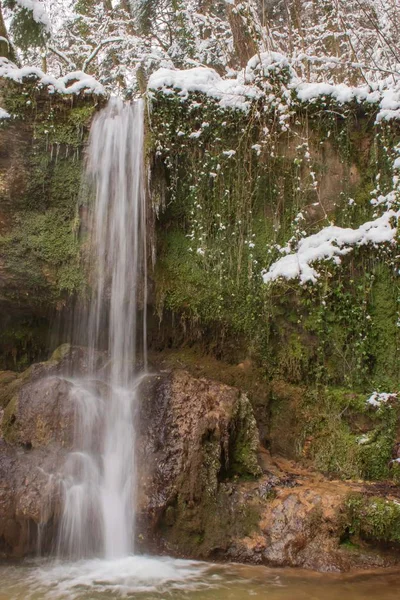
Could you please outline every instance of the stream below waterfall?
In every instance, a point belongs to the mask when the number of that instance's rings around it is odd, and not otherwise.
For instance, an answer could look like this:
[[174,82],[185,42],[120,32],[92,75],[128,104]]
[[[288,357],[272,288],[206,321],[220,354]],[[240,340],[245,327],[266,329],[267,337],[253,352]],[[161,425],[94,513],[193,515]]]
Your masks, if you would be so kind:
[[386,571],[348,575],[312,573],[299,570],[282,570],[234,564],[220,565],[175,559],[140,556],[133,556],[109,561],[95,559],[75,562],[25,561],[21,563],[7,563],[0,566],[0,600],[96,600],[118,598],[134,598],[138,600],[242,600],[246,599],[297,600],[397,600],[400,583],[400,571]]

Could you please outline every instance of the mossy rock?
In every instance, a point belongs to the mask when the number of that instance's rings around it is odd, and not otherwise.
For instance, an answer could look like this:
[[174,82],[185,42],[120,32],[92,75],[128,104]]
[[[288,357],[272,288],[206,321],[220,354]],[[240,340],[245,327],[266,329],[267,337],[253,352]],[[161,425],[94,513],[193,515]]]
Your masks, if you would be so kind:
[[344,388],[306,386],[302,387],[290,385],[283,381],[274,381],[271,388],[269,443],[272,451],[292,459],[304,461],[326,474],[345,479],[385,480],[398,477],[392,466],[392,456],[397,441],[400,413],[400,403],[396,401],[388,405],[383,404],[378,410],[367,404],[367,395],[356,393],[352,390]]
[[344,506],[343,523],[343,527],[345,534],[356,540],[359,538],[373,544],[385,544],[394,545],[400,549],[400,503],[396,500],[358,494],[351,494],[347,499]]
[[71,352],[71,344],[67,343],[60,345],[52,354],[49,360],[51,362],[55,362],[57,363],[63,360],[69,356]]
[[194,505],[179,497],[174,505],[168,508],[160,524],[160,531],[168,546],[181,554],[198,558],[208,558],[217,556],[227,550],[235,539],[243,538],[250,535],[257,530],[260,521],[261,509],[257,501],[243,502],[237,495],[230,484],[221,484],[217,495],[214,499],[204,498],[203,502]]

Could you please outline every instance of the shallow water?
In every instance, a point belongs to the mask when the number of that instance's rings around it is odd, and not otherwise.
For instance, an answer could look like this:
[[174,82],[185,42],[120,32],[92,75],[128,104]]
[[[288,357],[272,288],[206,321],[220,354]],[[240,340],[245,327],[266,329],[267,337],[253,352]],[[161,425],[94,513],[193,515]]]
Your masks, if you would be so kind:
[[120,598],[143,600],[243,600],[248,598],[252,600],[266,599],[273,600],[399,600],[400,571],[384,571],[372,574],[364,573],[349,576],[311,573],[298,570],[281,570],[232,564],[220,565],[166,558],[134,556],[111,561],[97,559],[75,562],[27,561],[20,563],[0,563],[0,600],[98,600]]

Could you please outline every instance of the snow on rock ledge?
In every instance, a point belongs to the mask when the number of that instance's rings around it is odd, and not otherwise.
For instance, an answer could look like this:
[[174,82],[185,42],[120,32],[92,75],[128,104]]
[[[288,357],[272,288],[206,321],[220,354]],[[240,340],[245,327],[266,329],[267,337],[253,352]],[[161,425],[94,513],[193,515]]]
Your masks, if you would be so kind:
[[223,79],[214,69],[203,67],[196,67],[188,70],[177,70],[162,68],[153,73],[149,79],[148,88],[151,91],[159,90],[166,94],[172,94],[178,91],[178,95],[185,99],[190,92],[200,92],[219,101],[222,108],[236,108],[247,110],[252,100],[260,98],[262,94],[261,90],[249,85],[245,85],[243,76],[239,76],[234,79]]
[[264,97],[271,100],[272,87],[268,83],[268,78],[273,72],[278,73],[286,69],[286,76],[281,82],[283,86],[280,90],[279,95],[289,107],[296,101],[307,103],[329,97],[341,104],[356,102],[376,105],[378,109],[376,123],[400,118],[400,81],[387,78],[375,83],[358,87],[353,87],[345,84],[313,83],[302,81],[298,76],[286,57],[276,52],[266,52],[251,58],[243,72],[236,73],[234,78],[223,78],[214,69],[206,67],[197,67],[185,70],[176,70],[162,67],[150,76],[148,86],[149,92],[158,90],[171,95],[176,93],[185,100],[190,92],[199,92],[218,101],[221,107],[248,110],[252,101]]
[[349,103],[353,101],[379,105],[379,111],[376,118],[376,122],[389,121],[392,119],[400,119],[400,85],[397,81],[396,84],[386,81],[381,82],[381,85],[372,90],[370,86],[352,87],[345,84],[314,83],[298,82],[299,81],[290,83],[290,88],[294,89],[300,101],[304,102],[308,102],[325,97],[331,97],[340,104]]
[[49,93],[70,94],[78,94],[81,92],[88,94],[105,95],[105,88],[93,77],[81,71],[72,72],[61,78],[57,78],[45,73],[39,68],[26,66],[19,68],[13,63],[7,59],[0,57],[0,77],[14,81],[18,83],[22,83],[26,80],[36,80],[37,85],[42,86],[47,86]]
[[301,283],[316,282],[318,278],[318,274],[312,264],[319,261],[332,260],[339,265],[341,261],[340,257],[352,251],[352,247],[370,244],[379,244],[393,241],[397,232],[396,227],[392,226],[393,221],[397,222],[400,215],[400,211],[389,210],[377,219],[365,223],[356,229],[338,227],[333,225],[322,229],[317,233],[299,240],[297,252],[290,253],[290,247],[283,250],[289,254],[276,261],[263,276],[264,283],[269,283],[280,278],[288,280],[299,278]]

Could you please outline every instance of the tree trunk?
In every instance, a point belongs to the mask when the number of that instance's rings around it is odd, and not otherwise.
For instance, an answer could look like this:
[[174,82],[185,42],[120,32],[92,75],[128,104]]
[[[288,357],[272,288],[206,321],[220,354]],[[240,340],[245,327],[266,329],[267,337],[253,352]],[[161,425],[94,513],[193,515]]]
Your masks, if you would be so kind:
[[5,39],[0,39],[0,56],[6,57],[10,60],[15,61],[15,54],[12,46],[9,40],[8,33],[4,21],[2,11],[2,6],[0,1],[0,37]]
[[238,65],[243,69],[246,65],[250,58],[256,54],[258,50],[256,42],[254,38],[244,22],[242,16],[239,12],[235,12],[235,5],[239,4],[238,0],[236,0],[234,5],[228,4],[227,6],[228,18],[232,31],[234,44]]

